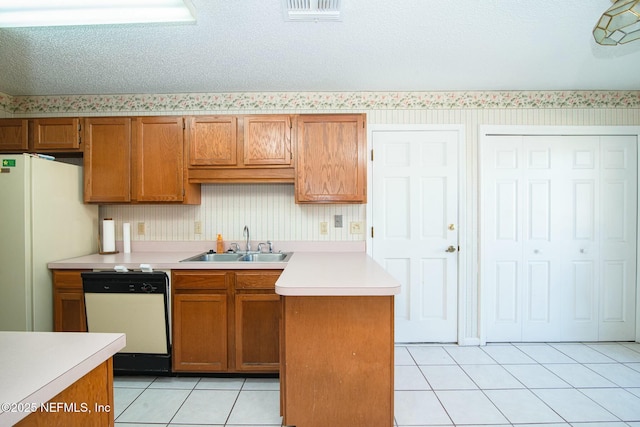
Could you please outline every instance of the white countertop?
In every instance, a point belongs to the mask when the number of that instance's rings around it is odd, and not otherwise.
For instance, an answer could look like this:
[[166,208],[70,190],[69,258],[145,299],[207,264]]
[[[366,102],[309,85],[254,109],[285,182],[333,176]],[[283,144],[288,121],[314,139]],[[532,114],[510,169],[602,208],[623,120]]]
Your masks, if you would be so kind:
[[161,245],[162,250],[157,250],[158,246],[141,246],[131,253],[122,253],[106,255],[95,254],[48,263],[49,269],[112,269],[117,265],[122,265],[131,270],[140,268],[140,264],[149,264],[155,270],[192,269],[269,269],[284,270],[276,285],[276,293],[283,295],[336,295],[394,295],[400,293],[400,283],[392,277],[364,251],[364,244],[360,242],[321,242],[280,242],[277,247],[284,252],[294,252],[288,262],[179,262],[207,250],[202,250],[208,242],[166,242]]
[[24,332],[0,332],[0,425],[12,425],[30,413],[16,410],[27,404],[37,404],[46,403],[58,394],[123,348],[126,343],[125,334],[104,333]]
[[133,252],[104,255],[100,254],[94,254],[63,260],[48,263],[48,269],[112,269],[116,266],[123,266],[130,270],[139,270],[141,264],[148,264],[155,270],[192,269],[277,269],[282,270],[288,264],[284,262],[205,262],[201,261],[185,262],[179,262],[203,252]]
[[276,293],[286,296],[375,296],[395,295],[400,292],[400,283],[391,276],[377,263],[365,253],[359,252],[298,252],[293,255],[287,266],[276,283]]
[[[116,247],[121,252],[114,254],[100,254],[96,253],[84,256],[50,262],[48,264],[48,269],[112,269],[117,265],[122,265],[129,269],[140,269],[140,264],[149,264],[154,270],[194,269],[283,269],[287,266],[287,262],[180,262],[180,261],[208,251],[211,248],[215,246],[215,242],[199,241],[167,241],[163,242],[132,242],[132,253],[122,253],[121,242],[116,242]],[[315,252],[326,252],[338,250],[348,252],[364,252],[364,242],[276,242],[276,251],[299,253],[311,250]],[[253,247],[257,248],[257,242],[252,242]]]

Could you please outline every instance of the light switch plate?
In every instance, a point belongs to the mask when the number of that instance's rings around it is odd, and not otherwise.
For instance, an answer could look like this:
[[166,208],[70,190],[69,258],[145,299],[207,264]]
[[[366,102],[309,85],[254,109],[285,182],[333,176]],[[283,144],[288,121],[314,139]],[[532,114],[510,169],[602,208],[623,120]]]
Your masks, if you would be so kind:
[[364,234],[364,223],[362,222],[350,222],[350,234]]
[[328,222],[320,222],[320,234],[323,235],[327,235],[328,233]]
[[343,216],[341,215],[334,215],[334,227],[337,228],[342,228],[343,226]]

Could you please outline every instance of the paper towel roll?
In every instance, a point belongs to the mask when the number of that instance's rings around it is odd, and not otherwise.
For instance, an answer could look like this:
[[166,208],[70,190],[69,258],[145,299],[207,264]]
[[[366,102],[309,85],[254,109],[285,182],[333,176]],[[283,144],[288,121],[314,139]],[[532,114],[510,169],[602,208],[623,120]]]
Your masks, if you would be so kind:
[[106,253],[111,252],[115,252],[115,224],[112,218],[105,218],[102,223],[102,251]]
[[130,253],[131,251],[131,228],[130,223],[123,223],[123,248],[124,253]]

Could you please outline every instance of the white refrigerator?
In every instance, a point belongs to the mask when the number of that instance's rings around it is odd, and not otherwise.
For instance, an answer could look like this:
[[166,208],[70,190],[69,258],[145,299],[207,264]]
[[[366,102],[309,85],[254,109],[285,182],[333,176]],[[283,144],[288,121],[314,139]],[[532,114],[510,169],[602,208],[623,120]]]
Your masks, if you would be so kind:
[[49,262],[97,252],[98,220],[98,206],[83,204],[83,180],[82,167],[36,157],[26,154],[0,154],[0,331],[53,331],[53,308],[52,275],[47,266]]

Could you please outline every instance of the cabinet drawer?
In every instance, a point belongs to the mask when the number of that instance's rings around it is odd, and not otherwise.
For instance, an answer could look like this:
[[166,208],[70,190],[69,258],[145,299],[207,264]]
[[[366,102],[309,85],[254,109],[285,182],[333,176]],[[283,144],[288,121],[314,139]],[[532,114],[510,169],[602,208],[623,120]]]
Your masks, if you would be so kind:
[[223,290],[228,288],[228,284],[230,280],[229,273],[222,271],[218,272],[214,271],[204,271],[200,270],[186,271],[174,271],[172,273],[172,286],[174,290],[188,289],[192,290],[211,289],[218,289]]
[[236,289],[268,289],[275,290],[275,283],[281,274],[281,270],[249,270],[249,271],[236,272]]
[[53,270],[53,284],[56,289],[72,289],[82,291],[83,288],[81,274],[83,272],[90,271],[92,270]]

